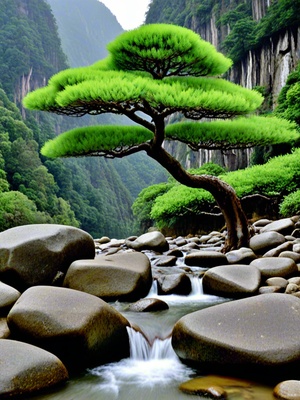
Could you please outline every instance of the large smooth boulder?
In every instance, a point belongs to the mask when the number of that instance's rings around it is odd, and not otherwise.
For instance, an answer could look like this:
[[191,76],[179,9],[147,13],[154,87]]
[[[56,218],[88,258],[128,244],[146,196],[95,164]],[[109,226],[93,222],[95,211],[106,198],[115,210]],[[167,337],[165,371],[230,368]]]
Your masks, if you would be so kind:
[[242,264],[231,265],[220,266],[207,270],[202,279],[204,293],[207,293],[219,296],[230,297],[235,298],[253,295],[257,293],[261,280],[261,272],[255,267]]
[[146,233],[140,236],[136,239],[132,241],[127,239],[125,243],[128,247],[138,251],[147,250],[151,250],[159,252],[163,252],[169,250],[169,245],[165,237],[161,232],[157,231],[153,231],[153,232]]
[[274,248],[284,243],[286,240],[284,236],[281,233],[273,231],[269,231],[271,232],[266,232],[255,235],[250,239],[249,247],[253,250],[254,253],[259,254],[263,254],[265,253],[272,248]]
[[259,269],[263,278],[267,279],[271,277],[289,277],[295,274],[298,274],[298,269],[297,265],[294,260],[290,258],[280,257],[262,257],[251,262],[250,266],[253,266]]
[[71,263],[75,260],[83,258],[91,259],[95,257],[95,248],[93,238],[87,233],[82,230],[73,227],[53,224],[35,224],[31,225],[25,225],[12,228],[0,233],[0,279],[4,282],[20,290],[24,290],[31,286],[43,284],[51,284],[59,271],[65,272]]
[[127,320],[111,306],[95,296],[75,290],[57,287],[43,286],[35,286],[25,291],[12,308],[8,315],[7,320],[11,333],[11,338],[30,343],[49,351],[59,357],[68,368],[79,369],[121,359],[129,355],[128,335],[126,327],[130,325]]
[[94,260],[79,260],[72,263],[67,273],[63,284],[65,287],[74,289],[89,293],[108,301],[118,300],[127,301],[134,301],[146,296],[151,288],[152,280],[151,266],[148,258],[145,254],[137,252],[124,252],[119,254],[97,256]]
[[272,222],[268,224],[260,230],[261,233],[266,232],[274,231],[279,232],[284,234],[291,233],[295,227],[295,225],[291,218],[283,218],[285,219],[280,219]]
[[177,322],[173,330],[172,343],[174,350],[183,361],[194,364],[202,371],[209,372],[220,372],[228,374],[239,374],[246,376],[250,374],[280,378],[297,375],[300,364],[300,339],[299,335],[300,323],[300,300],[291,295],[281,294],[265,294],[217,305],[186,315]]
[[0,398],[11,398],[22,395],[31,395],[41,390],[48,389],[63,382],[68,379],[68,374],[67,370],[60,360],[52,354],[40,348],[22,342],[5,339],[0,339]]
[[191,286],[191,281],[188,276],[184,273],[180,272],[182,273],[178,273],[163,275],[158,278],[158,293],[162,295],[176,294],[181,295],[188,295],[191,291],[192,287]]

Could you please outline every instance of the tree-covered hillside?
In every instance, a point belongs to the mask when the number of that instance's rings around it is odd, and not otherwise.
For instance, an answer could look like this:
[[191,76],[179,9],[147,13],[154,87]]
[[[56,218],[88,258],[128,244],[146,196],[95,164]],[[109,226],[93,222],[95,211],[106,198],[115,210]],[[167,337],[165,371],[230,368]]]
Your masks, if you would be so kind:
[[61,39],[63,48],[68,58],[69,64],[74,67],[88,65],[92,63],[107,56],[106,44],[111,41],[123,31],[115,16],[109,11],[105,5],[98,1],[94,0],[46,0],[50,5],[57,22],[59,35]]
[[[109,160],[51,160],[41,157],[39,150],[45,141],[61,131],[77,125],[78,119],[60,117],[25,111],[21,106],[22,99],[28,91],[43,85],[52,74],[67,67],[67,58],[62,50],[56,23],[48,3],[43,0],[1,0],[0,9],[0,27],[1,31],[0,52],[0,85],[3,89],[0,94],[0,231],[19,224],[41,222],[62,223],[78,226],[90,233],[95,237],[103,235],[122,237],[132,233],[133,220],[131,210],[131,205],[137,193],[144,187],[155,182],[149,174],[149,164],[144,178],[142,174],[131,176],[132,170],[131,165],[115,168]],[[80,48],[83,53],[87,45],[86,25],[79,26],[79,20],[74,20],[78,33],[77,38],[82,37],[83,42],[77,46],[76,53]],[[91,53],[91,48],[96,45],[94,41],[82,58],[87,59]],[[103,9],[97,0],[89,0],[92,2]],[[96,53],[103,44],[97,43]],[[89,7],[83,7],[83,11],[88,12]]]

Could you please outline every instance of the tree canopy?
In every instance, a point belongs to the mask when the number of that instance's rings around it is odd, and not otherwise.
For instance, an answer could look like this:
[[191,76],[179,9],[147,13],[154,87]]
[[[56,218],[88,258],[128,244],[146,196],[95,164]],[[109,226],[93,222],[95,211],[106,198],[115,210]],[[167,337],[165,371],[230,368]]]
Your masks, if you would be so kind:
[[[168,170],[177,180],[186,185],[206,189],[215,197],[224,214],[228,229],[229,247],[235,247],[248,241],[247,223],[236,195],[230,186],[214,177],[205,175],[197,176],[190,174],[181,167],[177,160],[164,150],[163,143],[166,138],[187,142],[199,148],[215,142],[215,131],[224,131],[216,138],[217,146],[239,147],[248,143],[255,145],[265,144],[266,141],[285,142],[296,138],[294,126],[289,123],[262,117],[250,120],[229,121],[209,122],[213,128],[209,129],[202,123],[178,123],[165,127],[168,117],[176,113],[181,113],[186,119],[199,120],[203,118],[224,119],[248,114],[254,111],[261,105],[263,98],[260,93],[240,87],[217,76],[229,68],[232,62],[189,29],[165,24],[152,24],[122,34],[107,47],[110,53],[107,58],[91,66],[62,71],[51,78],[47,87],[37,90],[27,95],[23,102],[26,107],[73,116],[94,115],[105,113],[123,114],[140,126],[111,127],[103,126],[81,128],[66,132],[45,145],[42,151],[44,155],[52,157],[63,156],[98,155],[120,158],[140,151],[144,151]],[[280,132],[275,135],[278,126],[282,126]],[[269,136],[265,140],[265,131]]]

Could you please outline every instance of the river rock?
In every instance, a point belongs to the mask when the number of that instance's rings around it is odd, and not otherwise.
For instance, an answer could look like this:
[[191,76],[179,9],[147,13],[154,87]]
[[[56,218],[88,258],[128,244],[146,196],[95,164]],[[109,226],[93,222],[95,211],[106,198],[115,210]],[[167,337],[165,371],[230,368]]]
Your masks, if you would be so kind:
[[178,273],[174,274],[170,274],[161,276],[158,277],[158,293],[164,295],[169,294],[188,295],[191,291],[191,282],[190,280],[185,273]]
[[283,290],[285,290],[289,282],[289,281],[284,278],[280,277],[270,277],[272,278],[268,278],[265,283],[269,286],[275,286],[279,287]]
[[[277,257],[283,252],[287,251],[292,250],[293,245],[291,242],[287,241],[276,247],[271,249],[262,255],[265,257]],[[286,237],[285,238],[286,240]]]
[[17,300],[20,296],[21,294],[19,291],[12,287],[2,282],[0,282],[0,315],[6,315],[9,310]]
[[63,285],[65,287],[89,293],[106,300],[111,300],[134,301],[146,296],[151,288],[152,280],[151,266],[148,258],[145,254],[138,252],[123,252],[120,254],[108,255],[102,255],[98,256],[93,260],[78,260],[72,263],[66,275]]
[[229,264],[248,264],[252,261],[258,257],[255,254],[252,249],[245,247],[241,247],[240,249],[231,251],[226,253],[226,257]]
[[207,293],[219,296],[228,297],[243,297],[255,294],[259,287],[261,280],[261,272],[255,267],[242,264],[236,264],[234,265],[229,265],[214,267],[205,272],[202,282],[204,293]]
[[0,398],[11,398],[22,395],[31,395],[43,389],[48,389],[65,381],[68,379],[68,373],[65,367],[57,357],[50,353],[44,350],[26,343],[5,339],[0,339],[0,352],[1,356],[0,371]]
[[169,307],[167,303],[159,299],[153,298],[146,298],[138,301],[130,305],[129,308],[130,311],[141,312],[154,312],[169,309]]
[[262,233],[267,232],[274,231],[286,234],[291,233],[294,229],[295,225],[291,218],[283,218],[285,219],[280,219],[272,222],[261,228],[260,232]]
[[161,232],[157,231],[153,231],[153,232],[146,233],[140,236],[135,240],[134,241],[126,240],[125,243],[128,247],[138,251],[147,250],[151,250],[156,251],[161,253],[166,251],[169,250],[169,245],[165,237]]
[[84,258],[94,258],[95,254],[95,248],[93,238],[87,233],[77,228],[67,226],[52,224],[34,224],[15,227],[0,233],[0,279],[4,282],[20,290],[23,290],[31,286],[42,284],[51,284],[59,271],[65,272],[69,266],[74,260]]
[[295,262],[296,263],[300,263],[300,254],[292,251],[284,251],[278,255],[280,256],[278,257],[285,257],[293,259]]
[[286,241],[285,237],[280,233],[272,231],[268,232],[266,232],[255,235],[252,237],[250,239],[249,247],[253,250],[255,254],[263,254],[270,249],[278,246]]
[[278,277],[283,277],[285,278],[293,275],[298,273],[298,268],[296,263],[291,258],[277,257],[262,257],[251,262],[250,266],[254,266],[259,269],[263,278]]
[[0,339],[4,339],[9,338],[10,334],[10,331],[7,324],[7,319],[5,318],[0,318]]
[[287,376],[291,377],[298,374],[300,363],[300,339],[299,335],[300,323],[300,300],[294,296],[283,294],[265,294],[217,305],[191,313],[181,318],[174,326],[172,338],[172,344],[175,351],[182,360],[198,367],[201,371],[214,373],[226,370],[226,374],[238,374],[244,376],[252,375],[283,379]]
[[185,264],[189,266],[197,266],[205,268],[211,268],[220,265],[224,265],[228,263],[227,259],[225,255],[225,254],[215,251],[200,250],[198,251],[194,251],[186,255],[185,260]]
[[286,380],[288,381],[279,382],[274,389],[273,393],[276,398],[284,400],[300,400],[300,381],[298,380]]
[[35,286],[24,292],[9,312],[7,320],[11,333],[11,338],[30,343],[49,351],[59,357],[68,368],[78,369],[118,360],[129,355],[128,335],[126,328],[129,324],[127,320],[111,306],[95,296],[70,289],[46,286]]

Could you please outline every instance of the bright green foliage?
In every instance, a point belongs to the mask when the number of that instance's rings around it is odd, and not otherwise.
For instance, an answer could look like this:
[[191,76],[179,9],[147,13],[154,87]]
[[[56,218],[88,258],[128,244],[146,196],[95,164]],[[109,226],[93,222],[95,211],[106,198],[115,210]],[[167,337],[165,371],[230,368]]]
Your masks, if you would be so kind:
[[278,105],[275,111],[276,114],[291,121],[295,121],[300,126],[300,63],[295,71],[294,71],[288,76],[286,84],[281,91],[278,100]]
[[[296,149],[292,154],[273,158],[264,165],[257,165],[249,168],[228,173],[220,176],[221,179],[228,183],[233,187],[240,198],[247,195],[256,194],[266,195],[270,197],[277,196],[280,198],[289,193],[291,193],[300,188],[300,150]],[[161,196],[157,197],[150,212],[149,218],[153,219],[159,228],[170,227],[186,215],[196,215],[203,211],[208,211],[214,203],[214,199],[208,192],[197,189],[189,188],[183,185],[174,185],[171,189]],[[288,211],[284,211],[286,216],[290,212],[290,208]]]
[[153,221],[150,217],[150,213],[154,202],[157,198],[165,193],[172,188],[174,184],[168,183],[162,183],[160,184],[152,185],[147,188],[143,189],[139,194],[132,207],[133,214],[136,220],[136,224],[141,232],[145,232],[153,225]]
[[231,60],[227,59],[220,53],[209,43],[203,40],[195,33],[185,28],[181,28],[164,24],[152,24],[143,26],[135,30],[123,33],[114,41],[108,45],[108,49],[112,55],[116,68],[120,70],[143,71],[149,72],[156,79],[162,79],[167,76],[184,76],[188,75],[199,76],[214,76],[224,73],[231,65]]
[[41,223],[52,223],[51,218],[46,214],[38,211],[33,201],[28,199],[28,197],[21,193],[16,191],[9,191],[11,192],[0,193],[0,221],[1,231],[17,226],[26,224]]
[[280,209],[279,209],[281,216],[286,217],[290,217],[294,215],[299,215],[300,213],[300,190],[298,190],[286,196],[280,205]]
[[166,127],[166,138],[185,142],[194,150],[198,150],[199,148],[218,149],[245,148],[254,146],[258,144],[262,146],[271,143],[282,143],[283,139],[287,142],[294,141],[300,138],[296,129],[296,125],[280,118],[272,117],[265,117],[253,116],[248,118],[240,118],[232,120],[216,121],[212,122],[192,123],[184,122],[170,125]]
[[84,155],[84,153],[98,155],[109,154],[110,152],[119,151],[125,148],[127,149],[144,142],[153,138],[153,133],[144,128],[137,126],[131,126],[130,129],[126,126],[91,126],[83,128],[77,128],[60,135],[56,139],[48,141],[42,149],[42,154],[43,154],[51,158],[67,156]]
[[[145,232],[149,227],[153,226],[154,222],[151,212],[153,205],[157,202],[157,198],[165,194],[169,191],[171,191],[171,195],[167,197],[171,198],[173,193],[175,193],[175,201],[178,200],[177,192],[179,188],[185,188],[187,193],[190,193],[190,190],[186,186],[178,185],[176,181],[171,177],[169,179],[169,183],[163,183],[149,186],[140,192],[132,206],[133,213],[137,222],[142,232]],[[190,169],[189,172],[196,175],[206,174],[214,176],[218,176],[225,173],[225,169],[216,164],[210,162],[203,164],[200,168],[194,169]],[[192,192],[195,195],[199,194],[200,198],[208,192],[200,190],[194,190]],[[208,196],[209,202],[211,205],[213,201],[211,196]],[[171,219],[176,218],[171,212]],[[197,204],[195,208],[199,209],[199,204]]]

